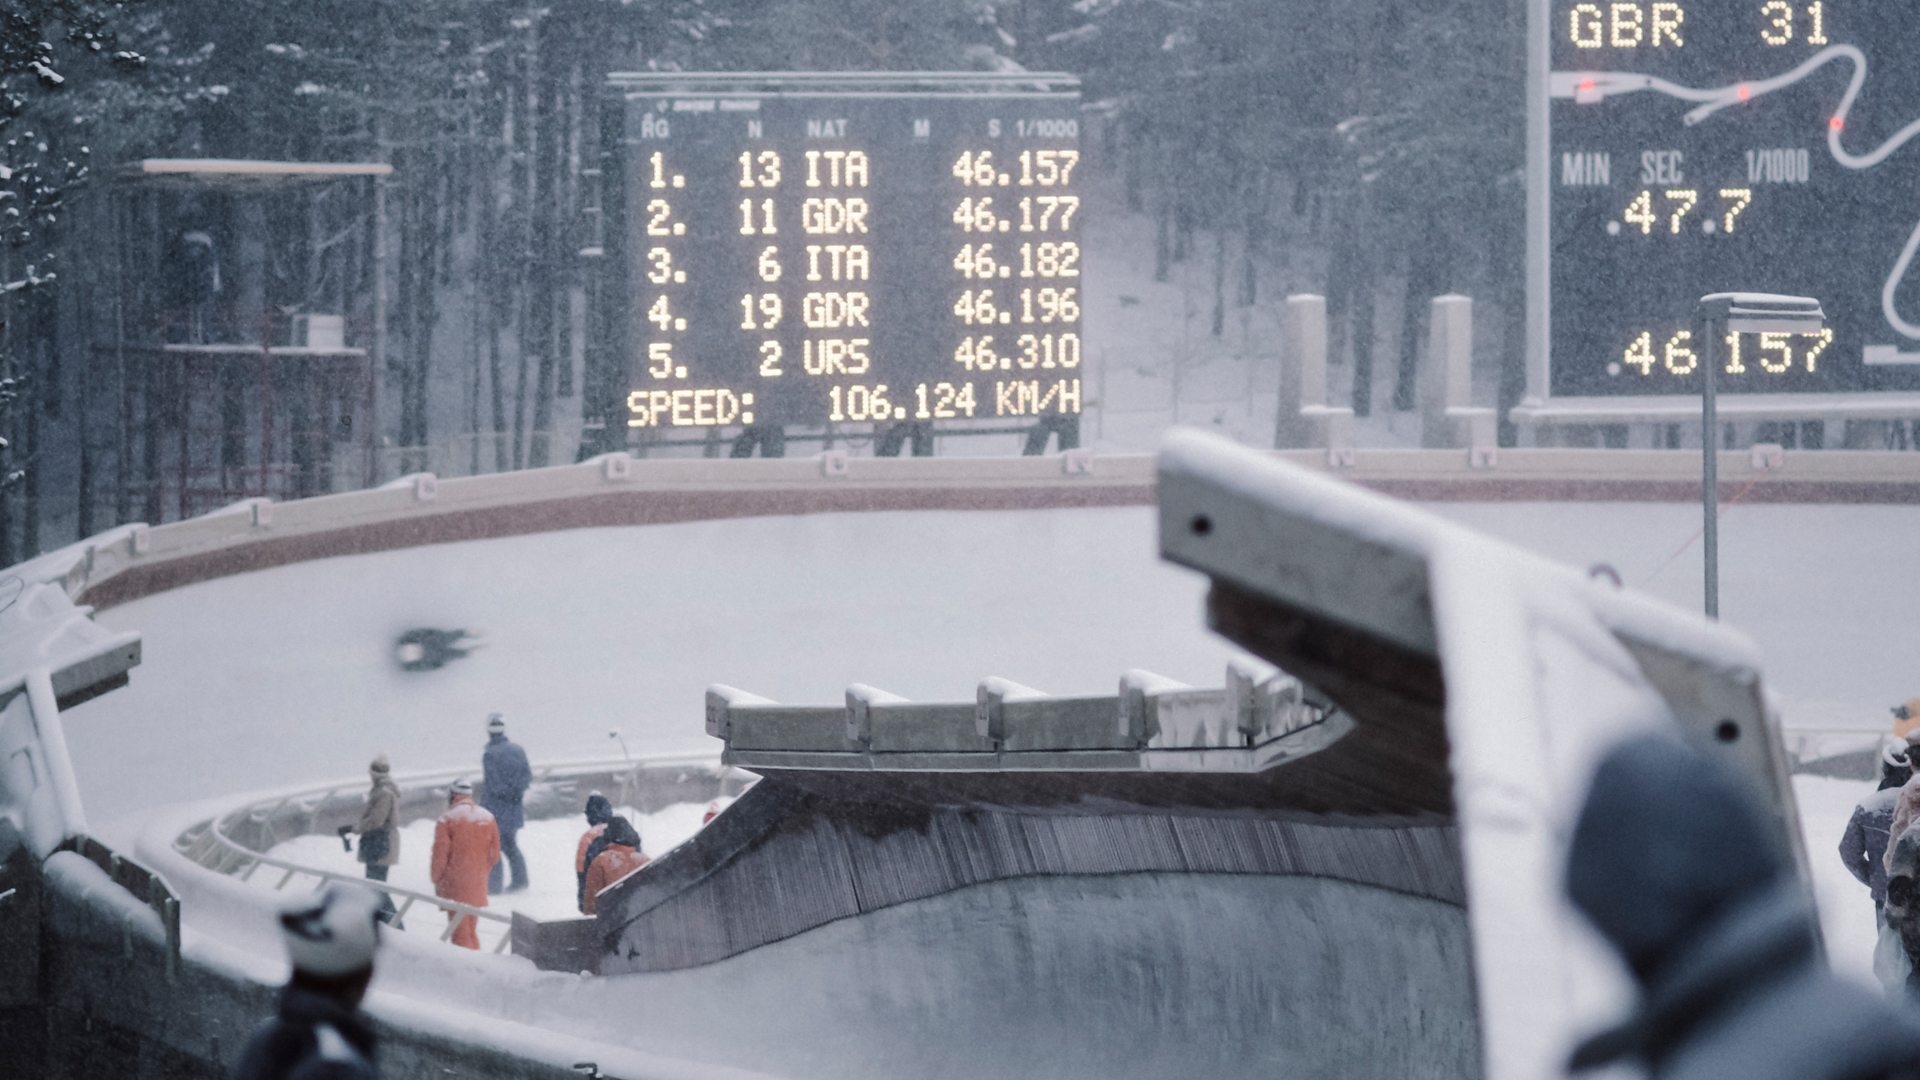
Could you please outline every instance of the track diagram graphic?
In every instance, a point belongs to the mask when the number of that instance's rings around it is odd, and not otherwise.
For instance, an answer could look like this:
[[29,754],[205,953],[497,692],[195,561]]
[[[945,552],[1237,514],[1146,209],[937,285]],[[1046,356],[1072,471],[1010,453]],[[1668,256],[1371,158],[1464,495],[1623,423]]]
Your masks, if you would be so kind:
[[[1853,66],[1848,85],[1828,127],[1827,146],[1834,161],[1851,170],[1867,170],[1879,165],[1920,135],[1920,119],[1914,120],[1867,154],[1851,153],[1843,144],[1846,121],[1866,82],[1868,63],[1860,48],[1844,44],[1828,46],[1788,72],[1768,79],[1739,82],[1710,89],[1687,87],[1657,76],[1632,73],[1552,73],[1551,92],[1555,98],[1569,98],[1584,104],[1645,90],[1698,105],[1683,117],[1684,124],[1695,125],[1730,107],[1750,106],[1762,97],[1797,84],[1832,61],[1847,61]],[[1916,223],[1881,291],[1882,311],[1888,323],[1902,335],[1920,341],[1920,325],[1903,319],[1894,303],[1897,287],[1907,274],[1920,247],[1920,221]]]
[[1547,130],[1545,179],[1550,395],[1557,397],[1697,393],[1701,353],[1687,318],[1694,298],[1716,290],[1761,291],[1818,297],[1828,311],[1830,332],[1817,342],[1768,337],[1718,343],[1731,393],[1920,393],[1920,80],[1920,8],[1773,1],[1764,5],[1555,3],[1546,61]]

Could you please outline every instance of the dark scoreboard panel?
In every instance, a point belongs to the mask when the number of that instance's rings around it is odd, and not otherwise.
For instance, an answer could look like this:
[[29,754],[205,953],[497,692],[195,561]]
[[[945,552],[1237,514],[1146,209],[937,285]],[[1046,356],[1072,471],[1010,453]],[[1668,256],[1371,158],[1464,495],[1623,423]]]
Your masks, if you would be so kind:
[[1720,290],[1809,295],[1823,302],[1830,329],[1820,336],[1740,335],[1719,344],[1719,388],[1735,393],[1920,390],[1920,133],[1920,3],[1904,0],[1675,0],[1670,2],[1554,2],[1550,4],[1550,393],[1555,396],[1698,393],[1702,352],[1689,322],[1695,299]]
[[1035,419],[1077,415],[1082,405],[1082,180],[1077,93],[1010,87],[976,90],[860,84],[830,90],[815,80],[806,85],[711,90],[670,84],[627,91],[622,148],[631,367],[626,411],[631,429]]

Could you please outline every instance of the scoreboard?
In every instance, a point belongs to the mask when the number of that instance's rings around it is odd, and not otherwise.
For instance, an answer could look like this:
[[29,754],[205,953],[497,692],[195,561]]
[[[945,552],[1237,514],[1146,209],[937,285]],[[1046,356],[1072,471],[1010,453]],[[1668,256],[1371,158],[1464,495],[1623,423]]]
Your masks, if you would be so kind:
[[1058,76],[614,76],[618,148],[604,183],[619,185],[621,221],[608,214],[626,271],[619,319],[625,326],[627,426],[643,435],[675,429],[1064,418],[1082,409],[1082,166],[1077,84]]
[[1721,290],[1815,296],[1829,316],[1820,335],[1744,334],[1716,343],[1718,389],[1732,393],[1920,390],[1920,47],[1920,3],[1904,0],[1552,0],[1548,3],[1546,160],[1534,162],[1534,198],[1545,197],[1548,393],[1552,397],[1695,394],[1702,388],[1702,348],[1690,319],[1697,298]]

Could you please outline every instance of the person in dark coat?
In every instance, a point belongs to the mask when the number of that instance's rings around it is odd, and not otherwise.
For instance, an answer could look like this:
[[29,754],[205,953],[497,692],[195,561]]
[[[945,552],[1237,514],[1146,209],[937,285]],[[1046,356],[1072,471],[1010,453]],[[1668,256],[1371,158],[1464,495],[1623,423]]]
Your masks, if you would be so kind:
[[1624,1023],[1579,1046],[1569,1066],[1578,1071],[1636,1058],[1652,1080],[1892,1080],[1920,1077],[1920,1017],[1832,973],[1820,949],[1814,912],[1785,847],[1749,794],[1747,781],[1671,737],[1647,735],[1629,739],[1602,759],[1572,835],[1566,882],[1569,898],[1623,958],[1641,990],[1635,1013]]
[[504,718],[495,712],[488,719],[489,741],[483,753],[483,773],[478,803],[493,815],[499,830],[502,861],[494,865],[488,877],[488,894],[501,893],[506,869],[511,867],[511,882],[504,891],[522,891],[528,884],[526,862],[517,845],[517,834],[525,822],[523,798],[531,783],[531,769],[524,750],[506,737]]
[[1850,874],[1869,887],[1877,917],[1883,915],[1886,898],[1887,871],[1886,856],[1896,801],[1911,772],[1905,746],[1891,743],[1881,753],[1879,789],[1858,801],[1839,844],[1839,853]]
[[576,907],[584,913],[585,885],[588,867],[591,863],[590,850],[596,855],[599,849],[592,847],[604,834],[608,823],[613,817],[612,803],[600,792],[594,791],[589,794],[585,807],[585,815],[588,827],[579,840],[576,852],[576,870],[577,882]]
[[371,978],[378,944],[378,904],[369,888],[337,881],[316,893],[297,896],[283,908],[278,919],[294,970],[279,999],[277,1015],[253,1032],[230,1076],[234,1080],[378,1080],[375,1035],[358,1008]]

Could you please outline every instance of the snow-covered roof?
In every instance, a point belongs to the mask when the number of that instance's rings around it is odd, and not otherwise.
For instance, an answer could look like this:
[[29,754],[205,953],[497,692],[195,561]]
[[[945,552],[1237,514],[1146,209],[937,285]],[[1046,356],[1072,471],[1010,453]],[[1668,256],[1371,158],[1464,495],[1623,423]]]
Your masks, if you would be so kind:
[[378,162],[314,162],[231,159],[157,159],[131,161],[118,174],[123,182],[185,187],[226,187],[258,190],[363,177],[382,177],[391,175],[394,170],[390,164]]

